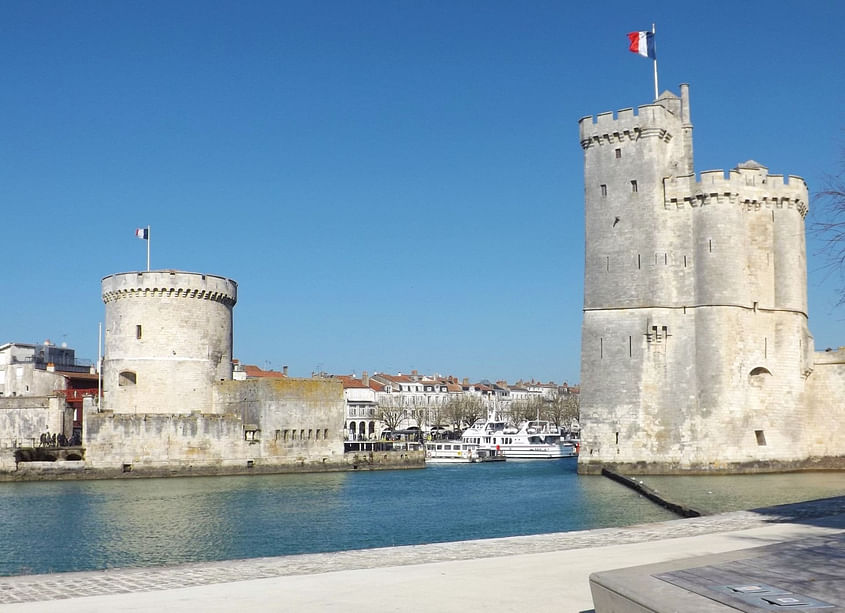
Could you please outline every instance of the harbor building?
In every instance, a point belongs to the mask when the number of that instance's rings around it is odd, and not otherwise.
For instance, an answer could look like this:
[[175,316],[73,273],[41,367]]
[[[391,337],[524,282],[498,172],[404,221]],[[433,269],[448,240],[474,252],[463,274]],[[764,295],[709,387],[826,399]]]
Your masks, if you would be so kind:
[[585,210],[585,260],[581,366],[581,415],[582,437],[579,472],[593,473],[608,465],[630,473],[747,472],[842,467],[845,454],[845,350],[816,352],[808,324],[805,225],[809,202],[807,186],[801,177],[771,174],[763,164],[750,160],[725,173],[722,169],[695,174],[689,86],[681,85],[680,96],[666,91],[654,103],[580,119],[580,142],[584,152]]

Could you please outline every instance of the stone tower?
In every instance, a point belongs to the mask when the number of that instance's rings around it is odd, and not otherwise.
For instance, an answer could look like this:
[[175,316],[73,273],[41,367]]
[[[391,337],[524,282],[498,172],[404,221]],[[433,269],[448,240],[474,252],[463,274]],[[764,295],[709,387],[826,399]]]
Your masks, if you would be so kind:
[[180,414],[195,412],[212,413],[212,387],[215,382],[232,379],[232,312],[237,299],[236,281],[218,276],[176,271],[149,271],[114,274],[102,279],[102,293],[106,314],[103,374],[104,397],[103,408],[117,413]]
[[813,341],[807,326],[806,273],[804,218],[808,209],[808,193],[803,179],[769,174],[765,167],[751,160],[726,173],[713,170],[694,176],[689,87],[682,84],[680,97],[667,91],[652,104],[580,119],[580,140],[585,156],[585,221],[586,237],[581,387],[582,442],[578,470],[588,474],[607,464],[638,473],[760,471],[796,466],[808,457],[803,419],[807,403],[805,385],[813,364]]

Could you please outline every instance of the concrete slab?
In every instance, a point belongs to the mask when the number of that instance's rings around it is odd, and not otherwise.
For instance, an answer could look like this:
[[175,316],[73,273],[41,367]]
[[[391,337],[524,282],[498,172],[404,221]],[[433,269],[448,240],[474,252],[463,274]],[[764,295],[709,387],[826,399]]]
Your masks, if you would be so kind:
[[833,529],[833,533],[811,535],[812,531],[808,528],[802,532],[802,538],[791,538],[779,543],[718,554],[712,554],[591,574],[590,583],[596,613],[665,613],[679,611],[695,613],[724,613],[728,611],[742,611],[746,613],[763,613],[788,610],[836,612],[845,610],[845,529],[845,516],[839,515],[816,523]]

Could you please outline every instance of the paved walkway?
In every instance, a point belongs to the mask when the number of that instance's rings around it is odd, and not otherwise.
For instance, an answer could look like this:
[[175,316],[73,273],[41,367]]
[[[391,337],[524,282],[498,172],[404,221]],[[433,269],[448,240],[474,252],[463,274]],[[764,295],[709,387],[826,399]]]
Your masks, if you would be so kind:
[[8,577],[0,577],[0,612],[57,610],[62,612],[161,611],[347,611],[509,611],[548,610],[580,612],[592,609],[588,578],[592,572],[713,553],[719,553],[845,530],[845,496],[825,500],[620,528],[413,546],[193,564],[178,566]]

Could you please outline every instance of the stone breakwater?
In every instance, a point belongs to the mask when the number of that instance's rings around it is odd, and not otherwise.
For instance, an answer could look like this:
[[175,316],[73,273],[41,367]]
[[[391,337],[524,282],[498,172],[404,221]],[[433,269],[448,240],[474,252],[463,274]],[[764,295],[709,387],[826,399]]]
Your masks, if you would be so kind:
[[167,567],[110,569],[105,571],[6,577],[0,578],[0,605],[19,603],[50,601],[118,593],[129,594],[287,576],[316,574],[358,569],[370,569],[541,553],[656,541],[665,539],[713,534],[762,527],[779,523],[803,522],[845,513],[845,495],[827,499],[648,524],[627,527],[421,545],[192,564]]
[[163,463],[159,466],[149,464],[99,468],[87,466],[84,461],[22,462],[17,465],[17,470],[0,473],[0,481],[51,481],[93,479],[156,478],[169,477],[255,475],[332,472],[366,470],[420,469],[425,467],[424,451],[402,451],[350,452],[333,457],[330,462],[304,458],[300,460],[274,464],[200,465],[185,464],[179,465]]

